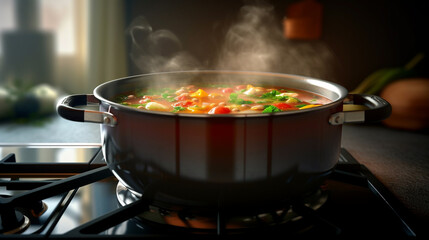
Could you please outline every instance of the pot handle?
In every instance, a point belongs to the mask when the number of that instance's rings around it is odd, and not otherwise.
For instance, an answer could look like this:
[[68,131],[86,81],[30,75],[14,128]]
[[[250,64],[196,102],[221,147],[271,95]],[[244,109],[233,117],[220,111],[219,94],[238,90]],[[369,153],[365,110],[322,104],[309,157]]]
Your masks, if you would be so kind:
[[89,94],[79,94],[67,96],[60,101],[57,106],[57,111],[59,115],[65,119],[73,121],[82,122],[87,122],[100,123],[108,125],[113,127],[117,124],[117,120],[115,116],[108,112],[103,112],[84,109],[76,108],[76,106],[82,106],[99,105],[100,101],[93,95]]
[[346,110],[351,104],[352,106],[348,112],[347,110],[331,115],[329,119],[329,123],[333,125],[339,125],[345,123],[377,122],[385,119],[390,116],[392,109],[391,105],[387,101],[380,97],[375,95],[353,94],[348,94],[343,102],[343,106]]

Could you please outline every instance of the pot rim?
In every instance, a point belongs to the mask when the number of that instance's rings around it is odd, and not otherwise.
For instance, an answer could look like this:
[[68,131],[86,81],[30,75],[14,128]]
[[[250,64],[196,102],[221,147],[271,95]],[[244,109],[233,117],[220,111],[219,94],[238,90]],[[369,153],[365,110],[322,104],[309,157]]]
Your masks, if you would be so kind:
[[[161,115],[176,117],[212,118],[236,118],[259,117],[293,115],[317,111],[321,111],[332,107],[342,103],[348,94],[348,90],[339,84],[324,80],[293,74],[268,72],[252,71],[219,70],[191,70],[187,71],[181,71],[159,72],[134,75],[116,79],[98,85],[93,91],[95,97],[102,102],[104,102],[117,109],[138,113]],[[334,100],[330,103],[318,107],[299,110],[284,111],[284,112],[269,113],[229,114],[211,114],[177,113],[158,111],[152,111],[143,109],[139,109],[116,103],[101,96],[101,89],[113,83],[141,77],[161,75],[166,75],[168,74],[223,74],[256,75],[262,76],[285,77],[300,79],[308,84],[326,89],[336,93],[339,95],[338,99]]]

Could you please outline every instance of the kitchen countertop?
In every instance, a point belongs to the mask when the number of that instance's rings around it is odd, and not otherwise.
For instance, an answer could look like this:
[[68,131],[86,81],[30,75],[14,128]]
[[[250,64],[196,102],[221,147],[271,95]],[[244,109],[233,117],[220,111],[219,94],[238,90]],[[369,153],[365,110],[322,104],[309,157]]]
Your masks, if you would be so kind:
[[0,122],[0,144],[5,143],[15,143],[19,144],[28,143],[101,143],[100,134],[100,129],[99,124],[75,122],[66,120],[58,116],[54,115],[49,117],[23,123],[14,121],[8,122]]
[[367,167],[402,203],[416,218],[419,226],[419,230],[424,231],[425,235],[429,235],[429,231],[426,226],[429,226],[429,133],[427,130],[419,132],[415,132],[388,128],[381,124],[376,124],[372,125],[346,125],[343,127],[342,146],[359,162]]
[[[361,124],[343,125],[342,145],[359,162],[364,165],[399,199],[410,212],[416,216],[420,223],[424,223],[429,226],[429,131],[415,132],[391,129],[381,124],[365,125]],[[29,123],[0,123],[0,144],[5,143],[83,143],[100,143],[100,129],[98,124],[72,122],[56,116],[52,116],[41,121]]]

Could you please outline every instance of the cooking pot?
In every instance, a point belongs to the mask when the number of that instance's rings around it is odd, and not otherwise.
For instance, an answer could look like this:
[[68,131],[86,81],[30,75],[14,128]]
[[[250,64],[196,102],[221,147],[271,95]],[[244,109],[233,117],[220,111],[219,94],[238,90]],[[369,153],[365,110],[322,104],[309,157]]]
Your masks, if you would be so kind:
[[[99,123],[101,128],[102,150],[107,164],[117,179],[137,196],[143,196],[160,205],[209,206],[244,204],[252,205],[277,203],[300,197],[320,187],[323,181],[334,169],[339,158],[341,143],[342,124],[349,122],[367,122],[383,120],[390,115],[391,109],[390,104],[378,96],[349,94],[345,88],[335,83],[303,76],[263,72],[209,71],[185,71],[147,74],[128,77],[107,82],[95,88],[93,94],[72,95],[64,98],[57,106],[58,114],[67,120]],[[141,88],[152,87],[176,87],[192,84],[197,85],[203,83],[223,83],[279,86],[304,90],[330,98],[331,103],[315,108],[274,113],[210,115],[206,114],[174,113],[142,110],[119,104],[112,101],[116,95]],[[365,110],[347,112],[342,109],[345,104],[360,104]],[[76,107],[80,105],[88,105],[99,104],[98,111]]]

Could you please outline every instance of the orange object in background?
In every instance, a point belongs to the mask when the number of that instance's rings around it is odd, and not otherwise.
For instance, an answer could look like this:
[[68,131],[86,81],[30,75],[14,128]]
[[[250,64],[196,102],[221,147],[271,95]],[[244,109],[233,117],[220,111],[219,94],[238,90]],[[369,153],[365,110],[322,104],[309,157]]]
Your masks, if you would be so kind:
[[384,125],[394,128],[406,130],[415,130],[413,131],[428,129],[429,127],[429,78],[406,78],[402,79],[399,79],[389,84],[381,91],[380,96],[390,103],[392,107],[392,112],[391,116],[383,121]]
[[283,22],[284,32],[284,36],[289,39],[301,39],[305,40],[320,39],[322,32],[322,17],[323,9],[322,5],[318,2],[314,0],[302,0],[288,6],[286,10],[286,16]]

